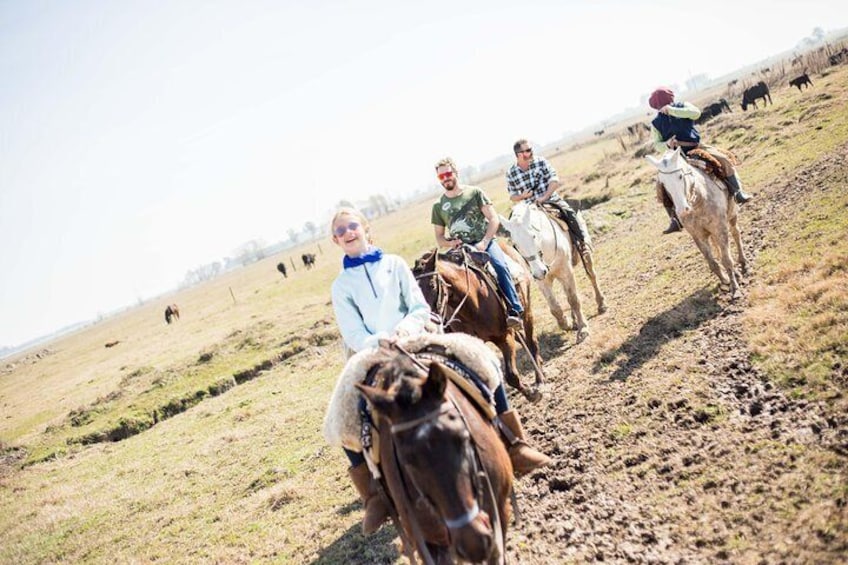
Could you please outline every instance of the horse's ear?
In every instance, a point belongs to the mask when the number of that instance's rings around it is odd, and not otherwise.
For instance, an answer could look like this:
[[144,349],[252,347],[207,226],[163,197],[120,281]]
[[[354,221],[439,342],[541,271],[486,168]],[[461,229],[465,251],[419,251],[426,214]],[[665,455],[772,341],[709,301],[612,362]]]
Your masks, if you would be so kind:
[[447,377],[445,373],[445,369],[443,365],[437,362],[431,362],[427,379],[422,388],[422,397],[426,398],[431,397],[442,398],[446,389]]
[[434,270],[436,264],[438,253],[438,248],[434,248],[429,256],[426,261],[425,265],[428,270]]
[[651,155],[645,155],[646,160],[647,160],[653,165],[656,167],[659,167],[660,161],[653,156]]
[[367,386],[356,382],[354,386],[355,386],[378,412],[387,413],[394,404],[394,397],[379,388]]

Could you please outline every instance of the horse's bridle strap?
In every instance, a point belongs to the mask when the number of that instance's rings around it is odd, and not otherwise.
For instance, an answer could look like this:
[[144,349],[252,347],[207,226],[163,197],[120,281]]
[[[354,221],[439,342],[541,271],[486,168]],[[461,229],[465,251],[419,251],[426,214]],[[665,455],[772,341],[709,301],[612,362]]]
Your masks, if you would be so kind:
[[451,409],[451,405],[445,402],[438,408],[416,419],[396,424],[392,424],[390,430],[392,434],[399,433],[413,429],[426,422],[436,419]]
[[455,519],[444,518],[444,522],[447,527],[452,530],[459,529],[471,523],[480,513],[480,508],[476,500],[473,501],[473,506],[469,509],[461,516]]

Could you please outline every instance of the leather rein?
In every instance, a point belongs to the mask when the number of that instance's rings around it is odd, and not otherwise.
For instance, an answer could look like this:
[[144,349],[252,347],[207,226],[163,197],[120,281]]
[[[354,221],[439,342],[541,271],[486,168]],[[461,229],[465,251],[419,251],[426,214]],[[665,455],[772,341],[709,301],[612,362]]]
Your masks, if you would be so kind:
[[[482,460],[467,419],[460,409],[455,398],[449,394],[447,399],[437,408],[415,419],[399,423],[391,423],[390,432],[393,436],[416,429],[425,424],[436,421],[446,414],[456,412],[462,421],[470,438],[466,445],[466,457],[472,467],[467,471],[476,496],[471,507],[466,509],[460,516],[453,518],[442,517],[443,522],[448,531],[449,536],[452,531],[465,527],[480,515],[480,504],[484,492],[488,493],[495,514],[492,527],[500,527],[500,519],[494,497],[494,491],[487,473],[483,471]],[[435,565],[435,561],[431,555],[414,512],[410,511],[408,515],[412,531],[423,560],[428,565]],[[399,470],[402,479],[408,479],[420,498],[424,498],[435,510],[435,506],[429,499],[410,473]],[[425,371],[429,369],[421,361],[398,344],[392,346],[406,356],[419,368]],[[395,448],[397,443],[393,442],[396,460],[405,468],[409,467],[401,452]],[[404,492],[407,506],[414,509],[409,491],[405,487]],[[483,485],[484,480],[489,490],[484,491]],[[414,559],[410,553],[410,562],[415,563]]]

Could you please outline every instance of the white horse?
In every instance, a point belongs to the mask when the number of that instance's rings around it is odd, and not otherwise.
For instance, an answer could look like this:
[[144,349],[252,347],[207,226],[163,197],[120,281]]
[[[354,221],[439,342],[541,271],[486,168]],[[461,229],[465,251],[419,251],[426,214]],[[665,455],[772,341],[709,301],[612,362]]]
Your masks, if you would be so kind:
[[[747,272],[747,262],[743,252],[740,233],[737,226],[737,205],[724,186],[699,168],[691,166],[678,149],[666,152],[660,160],[649,155],[645,157],[658,169],[658,191],[664,188],[673,202],[677,216],[683,226],[690,234],[705,258],[711,270],[719,279],[723,285],[729,285],[733,298],[738,298],[741,294],[730,251],[729,234],[733,236],[738,253],[738,263],[743,274]],[[717,248],[724,271],[719,265],[714,256],[713,247]]]
[[[552,219],[534,203],[519,202],[513,208],[509,219],[501,219],[502,226],[510,232],[510,236],[517,249],[529,265],[531,272],[547,302],[549,309],[562,330],[577,329],[577,343],[583,341],[589,334],[588,325],[583,315],[581,303],[577,292],[574,272],[574,268],[581,259],[580,254],[573,249],[570,233],[557,222]],[[583,257],[584,267],[593,286],[599,314],[606,311],[605,298],[598,285],[591,252],[591,242],[587,242],[589,248]],[[572,323],[567,322],[562,309],[554,295],[553,286],[555,280],[559,281],[564,289],[571,309]]]

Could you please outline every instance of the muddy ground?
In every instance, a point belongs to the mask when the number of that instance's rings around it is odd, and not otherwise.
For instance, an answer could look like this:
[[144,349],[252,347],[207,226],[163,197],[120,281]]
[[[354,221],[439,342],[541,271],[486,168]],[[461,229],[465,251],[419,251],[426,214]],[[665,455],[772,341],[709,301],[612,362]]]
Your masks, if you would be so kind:
[[[747,306],[746,298],[733,302],[715,288],[700,288],[670,309],[649,317],[615,318],[615,323],[639,327],[634,337],[611,352],[596,338],[552,358],[551,352],[564,344],[546,343],[548,375],[554,375],[549,396],[538,408],[517,400],[534,442],[556,458],[555,465],[518,482],[521,523],[512,527],[507,545],[512,563],[610,562],[615,563],[845,563],[848,559],[846,530],[846,473],[848,458],[848,417],[843,396],[817,403],[789,398],[770,384],[752,363],[740,320]],[[741,223],[747,255],[755,267],[746,284],[756,277],[756,261],[764,238],[802,199],[811,198],[826,185],[840,189],[848,187],[848,151],[844,146],[807,169],[791,174],[743,208]],[[627,297],[608,296],[612,312],[591,320],[595,334],[616,316],[615,306]],[[822,495],[821,484],[840,487],[842,495],[834,499]],[[834,378],[844,384],[848,379],[847,367],[834,366]],[[646,258],[646,272],[668,258]],[[705,263],[687,267],[706,269]],[[685,233],[667,237],[690,238]]]

